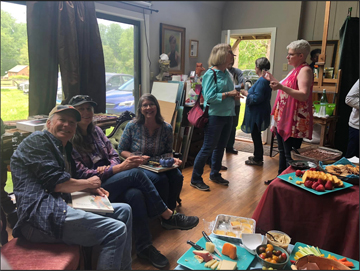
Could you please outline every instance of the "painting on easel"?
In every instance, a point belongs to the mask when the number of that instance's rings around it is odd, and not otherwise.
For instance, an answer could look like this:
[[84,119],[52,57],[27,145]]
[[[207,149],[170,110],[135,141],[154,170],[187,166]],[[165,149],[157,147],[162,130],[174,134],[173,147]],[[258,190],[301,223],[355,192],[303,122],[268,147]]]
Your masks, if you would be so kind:
[[[336,72],[338,68],[338,61],[339,63],[338,56],[338,45],[339,41],[337,40],[328,40],[326,43],[326,49],[325,53],[326,57],[325,68],[332,67],[333,67]],[[322,46],[322,42],[321,40],[319,41],[308,41],[311,46],[311,51],[315,49],[320,49],[320,51]],[[305,61],[310,64],[311,62],[310,57],[310,53]]]

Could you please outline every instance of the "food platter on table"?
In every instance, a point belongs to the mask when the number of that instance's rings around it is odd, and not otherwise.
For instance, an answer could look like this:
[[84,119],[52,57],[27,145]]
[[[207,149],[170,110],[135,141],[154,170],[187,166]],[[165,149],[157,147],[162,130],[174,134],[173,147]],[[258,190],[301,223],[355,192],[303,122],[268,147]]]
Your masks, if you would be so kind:
[[[278,178],[295,186],[300,188],[317,195],[322,195],[339,191],[353,186],[353,185],[344,181],[342,181],[342,186],[340,187],[334,187],[333,189],[329,190],[322,191],[318,191],[312,188],[306,187],[305,185],[301,176],[296,176],[297,172],[292,172],[292,173],[281,175],[278,176]],[[304,171],[304,175],[306,171],[309,171],[307,170]],[[298,183],[296,182],[303,182],[303,183]]]
[[[291,254],[290,255],[290,260],[288,264],[284,269],[290,270],[291,269],[290,265],[291,265],[290,261],[294,261],[296,253],[299,251],[299,247],[307,247],[307,245],[303,243],[299,242],[295,243],[295,244]],[[345,257],[325,250],[319,248],[320,252],[324,255],[325,259],[326,257],[327,259],[329,254],[339,260],[340,259],[345,258]],[[347,261],[348,261],[354,264],[354,267],[350,268],[353,270],[359,270],[359,261],[346,257]]]
[[321,167],[327,172],[336,176],[340,179],[344,181],[352,184],[359,185],[359,166],[352,163],[347,159],[344,157],[332,164],[330,164],[324,165],[321,161],[319,164],[320,168]]
[[[223,254],[221,255],[220,259],[234,262],[237,262],[237,270],[246,270],[254,259],[255,255],[252,254],[245,249],[235,244],[236,248],[236,252],[237,258],[234,260]],[[205,262],[200,263],[194,256],[195,255],[193,252],[195,249],[191,247],[178,259],[177,263],[192,270],[212,270],[204,266]],[[216,248],[222,253],[222,248],[226,241],[216,238],[211,238],[212,242],[214,243]],[[204,248],[206,247],[206,239],[203,237],[197,241],[196,244]]]

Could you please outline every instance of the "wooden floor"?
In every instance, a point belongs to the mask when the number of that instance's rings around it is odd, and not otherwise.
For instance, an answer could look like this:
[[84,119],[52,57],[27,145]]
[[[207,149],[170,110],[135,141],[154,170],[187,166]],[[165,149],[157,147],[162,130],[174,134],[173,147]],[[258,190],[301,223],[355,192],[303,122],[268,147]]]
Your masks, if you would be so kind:
[[[163,254],[168,258],[170,265],[165,268],[172,271],[177,265],[177,261],[190,247],[186,242],[187,240],[198,241],[202,236],[201,232],[204,230],[203,219],[213,222],[218,214],[224,214],[245,217],[251,217],[262,195],[267,187],[263,181],[276,177],[278,168],[278,155],[272,158],[268,156],[264,156],[264,166],[248,166],[243,163],[253,154],[239,151],[238,155],[228,154],[225,153],[222,164],[228,167],[228,171],[221,171],[223,177],[231,183],[226,187],[209,181],[210,167],[206,165],[204,171],[203,178],[206,184],[210,186],[211,191],[200,191],[190,186],[192,167],[185,168],[183,171],[184,179],[184,185],[181,193],[182,207],[177,207],[177,211],[189,215],[195,215],[199,217],[200,221],[197,227],[187,231],[175,230],[166,230],[161,227],[159,219],[150,220],[150,225],[153,238],[153,245]],[[134,248],[132,258],[133,256],[132,270],[151,270],[157,269],[147,262],[137,258]],[[9,240],[12,239],[11,229],[7,228],[9,235]]]
[[[153,238],[153,245],[163,254],[168,258],[171,265],[165,268],[172,271],[177,265],[177,261],[190,247],[185,241],[190,240],[196,243],[202,236],[202,231],[204,230],[203,219],[213,222],[218,214],[224,214],[245,217],[251,217],[262,195],[267,187],[264,183],[265,180],[272,179],[277,176],[279,154],[272,158],[264,156],[264,166],[248,166],[243,163],[253,154],[245,152],[239,152],[238,155],[229,154],[225,154],[222,163],[228,167],[228,171],[221,171],[223,178],[227,179],[230,183],[228,187],[223,186],[209,181],[210,168],[206,164],[203,176],[204,182],[210,186],[211,191],[200,191],[190,186],[192,167],[183,169],[184,183],[181,194],[182,206],[178,207],[178,211],[187,215],[195,215],[199,217],[200,221],[198,226],[189,231],[173,230],[166,230],[162,228],[158,219],[151,221],[151,227]],[[136,257],[136,253],[133,253],[133,259],[132,266],[133,270],[148,270],[157,269],[145,261]]]

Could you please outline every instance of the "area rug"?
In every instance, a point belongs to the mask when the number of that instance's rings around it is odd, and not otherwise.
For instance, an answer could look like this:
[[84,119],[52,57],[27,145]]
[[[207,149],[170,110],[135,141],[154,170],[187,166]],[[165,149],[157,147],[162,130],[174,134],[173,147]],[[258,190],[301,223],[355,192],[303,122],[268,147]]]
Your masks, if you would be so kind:
[[[239,141],[235,141],[234,146],[235,149],[239,151],[253,153],[254,149],[254,146],[252,142]],[[264,155],[266,156],[270,156],[270,145],[263,145],[264,151]],[[277,153],[277,148],[274,148],[273,151],[272,155],[275,156]]]

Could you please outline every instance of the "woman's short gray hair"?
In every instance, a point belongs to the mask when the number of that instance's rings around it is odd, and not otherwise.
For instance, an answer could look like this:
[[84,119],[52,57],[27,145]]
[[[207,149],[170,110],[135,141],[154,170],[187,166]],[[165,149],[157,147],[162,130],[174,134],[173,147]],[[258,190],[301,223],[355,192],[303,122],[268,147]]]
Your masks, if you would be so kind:
[[225,43],[221,43],[214,46],[211,52],[209,57],[208,62],[209,67],[221,65],[226,63],[227,54],[228,54],[231,49],[230,45]]
[[304,58],[306,58],[310,52],[311,47],[308,41],[301,39],[302,40],[297,40],[292,42],[285,48],[290,49],[291,49],[298,53],[302,53],[304,56]]

